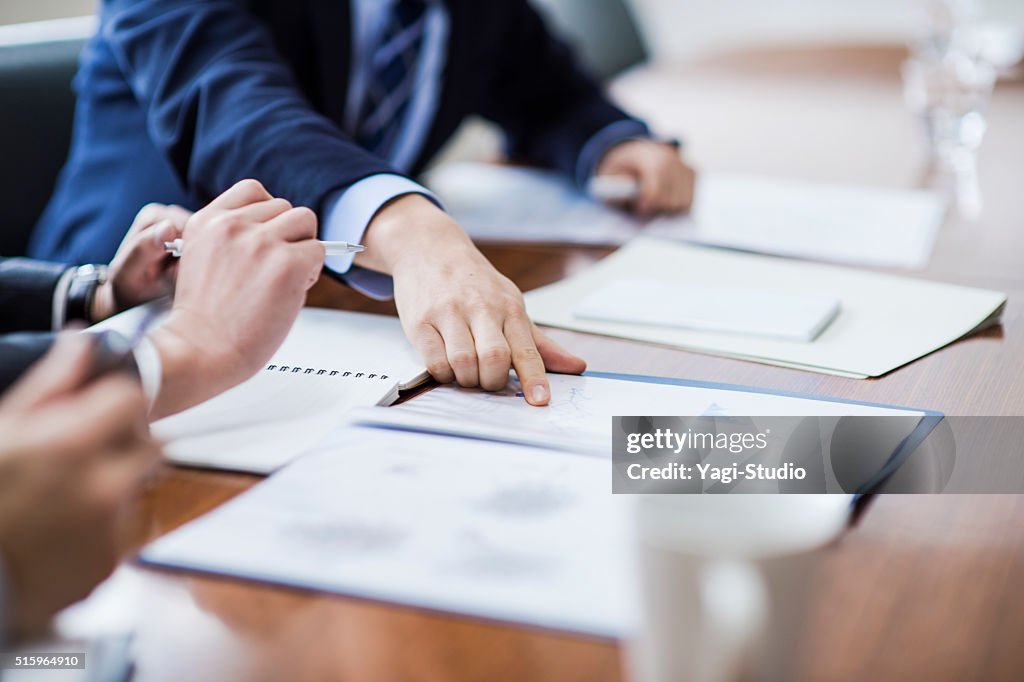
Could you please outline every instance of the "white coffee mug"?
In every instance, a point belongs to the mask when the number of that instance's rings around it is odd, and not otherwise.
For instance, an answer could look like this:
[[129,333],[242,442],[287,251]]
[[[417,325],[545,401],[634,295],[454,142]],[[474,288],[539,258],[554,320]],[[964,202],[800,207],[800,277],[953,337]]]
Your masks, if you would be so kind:
[[826,546],[846,528],[850,498],[824,495],[683,495],[637,495],[632,523],[641,595],[641,625],[628,650],[630,679],[640,682],[718,682],[739,679],[789,680],[795,658],[795,644],[804,620],[810,595],[808,587]]

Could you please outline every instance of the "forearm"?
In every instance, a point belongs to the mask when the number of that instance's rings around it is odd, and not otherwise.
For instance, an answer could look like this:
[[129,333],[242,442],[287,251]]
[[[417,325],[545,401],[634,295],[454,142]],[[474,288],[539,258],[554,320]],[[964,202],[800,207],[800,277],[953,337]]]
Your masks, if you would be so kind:
[[159,357],[160,363],[159,389],[153,399],[149,417],[153,421],[183,411],[215,396],[241,382],[251,373],[246,363],[240,358],[211,355],[196,346],[187,330],[183,333],[173,321],[162,326],[150,334],[149,338]]

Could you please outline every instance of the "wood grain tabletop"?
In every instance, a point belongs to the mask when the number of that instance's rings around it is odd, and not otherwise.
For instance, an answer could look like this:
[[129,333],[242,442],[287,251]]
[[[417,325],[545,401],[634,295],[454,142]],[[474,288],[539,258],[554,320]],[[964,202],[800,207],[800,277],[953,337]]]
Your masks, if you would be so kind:
[[[137,616],[138,681],[419,680],[624,680],[619,644],[336,596],[139,567],[129,560],[113,581]],[[1024,680],[1024,496],[889,495],[875,497],[849,533],[830,550],[825,569],[814,585],[815,605],[800,637],[800,680]],[[699,168],[758,172],[891,187],[916,187],[928,182],[920,130],[902,104],[898,50],[850,49],[748,53],[686,66],[646,66],[626,74],[614,84],[613,95],[663,132],[686,140],[686,154]],[[930,266],[912,276],[998,289],[1010,295],[1001,325],[958,342],[878,379],[854,380],[702,355],[627,341],[556,330],[551,335],[588,360],[592,369],[735,383],[934,409],[953,415],[1024,415],[1024,85],[1011,81],[998,84],[978,168],[985,209],[977,221],[951,217],[942,230]],[[202,514],[260,481],[257,477],[168,467],[129,520],[128,544],[136,546]],[[487,245],[483,251],[524,290],[552,282],[602,258],[607,249]],[[310,305],[394,313],[393,305],[371,302],[331,281],[322,281],[310,295]]]

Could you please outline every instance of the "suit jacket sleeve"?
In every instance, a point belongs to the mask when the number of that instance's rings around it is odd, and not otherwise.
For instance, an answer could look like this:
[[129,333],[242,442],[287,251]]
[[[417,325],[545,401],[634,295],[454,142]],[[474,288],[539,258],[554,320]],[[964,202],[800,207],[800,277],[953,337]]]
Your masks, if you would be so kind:
[[171,163],[188,190],[200,200],[208,200],[244,177],[258,178],[272,194],[318,210],[330,191],[344,188],[372,174],[395,171],[389,165],[360,148],[327,118],[314,110],[299,88],[289,68],[276,49],[267,27],[246,9],[246,0],[105,0],[101,14],[101,30],[137,100],[145,110],[150,137]]
[[67,269],[66,265],[19,258],[0,259],[0,333],[15,331],[49,330],[52,326],[53,296],[56,285]]
[[11,334],[0,336],[0,394],[10,387],[27,369],[44,355],[53,343],[56,334],[48,332],[35,332]]
[[587,179],[578,175],[578,162],[584,147],[590,139],[613,124],[626,121],[633,122],[634,137],[649,134],[646,125],[614,106],[604,95],[596,80],[583,71],[568,46],[550,33],[541,18],[526,0],[492,0],[494,8],[502,6],[506,17],[501,38],[496,41],[498,52],[495,60],[501,64],[493,79],[481,113],[504,128],[507,135],[508,154],[513,160],[549,167],[566,173],[581,182]]

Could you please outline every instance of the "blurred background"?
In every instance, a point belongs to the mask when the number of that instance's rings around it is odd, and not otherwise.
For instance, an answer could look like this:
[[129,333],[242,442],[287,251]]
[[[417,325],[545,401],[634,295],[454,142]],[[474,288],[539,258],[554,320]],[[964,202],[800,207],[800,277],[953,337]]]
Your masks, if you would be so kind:
[[[686,153],[701,167],[774,173],[776,160],[793,157],[792,149],[802,147],[801,163],[786,167],[791,172],[840,181],[873,176],[881,184],[905,184],[918,171],[913,160],[879,173],[877,154],[859,154],[860,146],[845,150],[845,165],[822,163],[813,150],[825,154],[852,124],[871,131],[877,148],[891,147],[908,138],[918,139],[921,160],[953,172],[966,214],[980,214],[980,201],[974,182],[976,153],[989,122],[987,103],[997,78],[1020,79],[1024,37],[1024,0],[627,0],[531,0],[577,49],[591,70],[612,84],[611,94],[653,124],[660,134],[686,140]],[[0,106],[0,145],[7,159],[0,167],[0,202],[15,207],[6,220],[15,227],[0,235],[0,253],[19,254],[60,169],[68,146],[73,100],[69,85],[83,41],[95,30],[95,0],[0,0],[0,99],[19,106]],[[493,126],[471,119],[435,160],[437,164],[458,160],[488,160],[501,156],[501,140]],[[778,71],[798,70],[825,88],[802,96],[788,81],[763,77],[770,65]],[[795,110],[812,112],[822,131],[820,141],[808,145],[806,130],[792,116]],[[864,81],[880,74],[891,81],[889,90],[863,89]],[[684,79],[683,74],[702,69],[699,76]],[[677,70],[668,81],[659,72]]]
[[[908,41],[920,28],[922,7],[929,3],[925,0],[794,0],[596,0],[533,0],[577,45],[593,68],[607,77],[647,57],[657,60],[689,60],[746,47],[758,47],[833,44],[837,43],[880,44]],[[0,4],[0,25],[91,15],[97,4],[96,0],[3,0]],[[1024,3],[1020,0],[965,0],[957,5],[972,6],[987,22],[1024,30]]]

